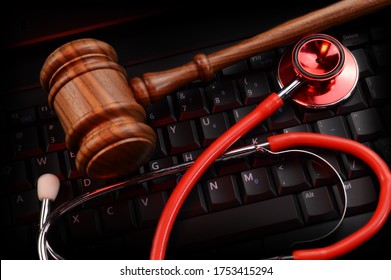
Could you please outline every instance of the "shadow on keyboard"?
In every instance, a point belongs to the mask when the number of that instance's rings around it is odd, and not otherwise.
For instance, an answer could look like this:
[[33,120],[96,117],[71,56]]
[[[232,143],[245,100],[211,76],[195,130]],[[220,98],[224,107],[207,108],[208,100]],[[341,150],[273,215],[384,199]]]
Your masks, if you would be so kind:
[[[183,64],[198,52],[210,53],[266,30],[286,20],[305,13],[311,8],[292,7],[289,11],[262,8],[261,16],[257,11],[246,11],[241,14],[206,12],[200,18],[181,9],[164,10],[142,17],[59,36],[8,48],[7,65],[11,65],[7,78],[6,92],[2,92],[1,144],[3,188],[1,188],[2,259],[38,259],[36,244],[40,206],[36,193],[36,180],[42,174],[48,172],[56,174],[61,180],[60,194],[53,207],[84,193],[104,186],[110,182],[92,180],[80,175],[75,166],[75,154],[66,149],[64,133],[56,115],[47,104],[47,95],[38,84],[39,71],[46,57],[58,46],[75,38],[92,37],[108,42],[118,51],[120,61],[130,77]],[[253,155],[243,158],[214,164],[198,183],[187,200],[175,225],[167,254],[168,259],[263,259],[286,253],[294,242],[322,235],[337,222],[341,214],[341,192],[318,165],[298,157],[273,160],[257,155]],[[313,132],[341,136],[363,143],[375,151],[390,165],[391,131],[390,119],[391,99],[386,83],[391,77],[389,69],[391,51],[389,27],[386,22],[390,10],[386,9],[323,32],[335,37],[352,52],[359,65],[359,82],[351,98],[336,108],[317,110],[305,109],[291,102],[239,140],[235,147],[263,142],[270,135],[295,131]],[[287,46],[282,46],[230,66],[218,72],[210,83],[195,82],[171,94],[161,102],[147,107],[148,123],[153,127],[158,137],[158,144],[154,155],[148,163],[139,170],[143,173],[194,160],[211,142],[247,114],[272,91],[279,89],[276,77],[276,68],[280,58]],[[49,239],[55,250],[68,259],[148,259],[155,226],[168,197],[182,174],[178,173],[149,181],[111,194],[84,204],[59,220],[51,231]],[[344,182],[348,200],[346,217],[338,230],[323,240],[304,245],[314,247],[330,244],[352,233],[368,221],[376,205],[379,190],[376,179],[368,167],[353,156],[326,150],[313,150],[328,160],[338,172]],[[355,259],[384,259],[390,248],[390,220],[372,240],[342,258]],[[316,196],[322,203],[311,204],[309,198]]]

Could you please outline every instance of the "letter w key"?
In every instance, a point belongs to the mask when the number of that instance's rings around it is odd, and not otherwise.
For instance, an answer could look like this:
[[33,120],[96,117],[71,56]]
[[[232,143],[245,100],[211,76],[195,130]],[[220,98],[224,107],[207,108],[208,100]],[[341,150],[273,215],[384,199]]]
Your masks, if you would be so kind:
[[55,152],[51,153],[50,153],[35,157],[31,159],[31,164],[32,168],[33,176],[35,180],[41,175],[45,173],[52,173],[56,175],[62,180],[64,179],[63,173],[61,172],[61,168],[58,154]]

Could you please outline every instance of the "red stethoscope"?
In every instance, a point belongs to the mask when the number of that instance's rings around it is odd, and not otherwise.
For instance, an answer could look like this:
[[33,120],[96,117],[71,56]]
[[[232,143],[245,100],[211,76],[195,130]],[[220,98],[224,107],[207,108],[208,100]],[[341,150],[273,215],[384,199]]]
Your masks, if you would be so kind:
[[[357,64],[352,54],[336,39],[325,34],[314,34],[301,39],[293,48],[289,48],[281,58],[278,69],[278,81],[282,88],[279,92],[271,94],[265,99],[252,111],[218,138],[192,163],[164,170],[148,175],[148,179],[165,175],[182,170],[186,170],[170,196],[161,215],[155,232],[150,255],[150,259],[164,259],[170,234],[177,216],[185,200],[193,187],[213,162],[222,158],[229,158],[265,149],[276,152],[300,146],[309,146],[336,150],[354,155],[369,166],[377,177],[380,185],[380,190],[378,204],[370,220],[361,228],[349,236],[331,245],[322,248],[306,249],[293,251],[291,256],[283,256],[282,259],[334,259],[349,252],[365,242],[381,229],[387,219],[391,209],[391,175],[389,167],[374,151],[355,141],[339,137],[312,133],[289,133],[272,136],[268,138],[266,143],[228,151],[231,146],[240,138],[283,106],[284,100],[292,96],[295,102],[309,108],[326,108],[340,103],[349,97],[357,84],[359,73]],[[65,203],[50,213],[50,201],[54,200],[58,190],[52,186],[60,187],[58,179],[49,175],[43,175],[38,182],[39,197],[42,202],[40,230],[38,241],[38,251],[41,259],[48,259],[48,253],[57,260],[62,258],[49,245],[46,236],[51,224],[63,214],[77,206],[93,198],[132,184],[139,183],[147,178],[143,175],[134,179],[108,186],[87,194]]]

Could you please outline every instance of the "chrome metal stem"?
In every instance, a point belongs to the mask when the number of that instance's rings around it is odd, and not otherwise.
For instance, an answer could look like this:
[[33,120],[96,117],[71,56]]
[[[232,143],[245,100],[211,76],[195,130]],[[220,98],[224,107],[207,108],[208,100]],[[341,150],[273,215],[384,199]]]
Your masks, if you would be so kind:
[[[116,183],[107,186],[82,195],[64,203],[58,207],[48,216],[49,205],[48,201],[43,203],[42,211],[45,213],[41,215],[41,228],[38,239],[38,250],[40,259],[48,260],[48,250],[55,259],[62,259],[62,257],[55,252],[49,245],[47,241],[46,235],[51,225],[62,215],[85,202],[103,195],[129,186],[138,184],[164,176],[180,172],[189,168],[195,161],[185,163],[155,171],[138,175],[132,178]],[[259,144],[246,146],[235,149],[229,150],[215,161],[223,161],[231,159],[244,157],[256,152],[264,152],[269,146],[269,142]]]
[[[50,212],[50,203],[49,199],[43,199],[42,202],[40,214],[40,229],[42,230],[43,227],[46,222],[48,216]],[[38,250],[39,258],[42,260],[46,260],[48,259],[47,248],[45,243],[42,239],[40,235],[38,239]]]
[[294,93],[297,88],[303,84],[304,84],[305,80],[302,78],[298,76],[296,76],[292,81],[280,90],[277,94],[282,100],[286,100],[288,98]]

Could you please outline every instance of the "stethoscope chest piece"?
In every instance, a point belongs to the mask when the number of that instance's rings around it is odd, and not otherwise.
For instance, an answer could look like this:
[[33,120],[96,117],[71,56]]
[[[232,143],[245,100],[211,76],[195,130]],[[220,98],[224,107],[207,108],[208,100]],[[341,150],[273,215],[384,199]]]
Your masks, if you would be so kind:
[[298,42],[292,47],[287,49],[282,56],[279,65],[277,75],[278,82],[281,87],[285,86],[294,79],[298,77],[304,80],[305,84],[296,90],[292,100],[305,107],[312,108],[325,108],[335,105],[349,97],[357,84],[359,73],[357,63],[351,52],[347,49],[336,39],[325,34],[316,34],[304,38]]

